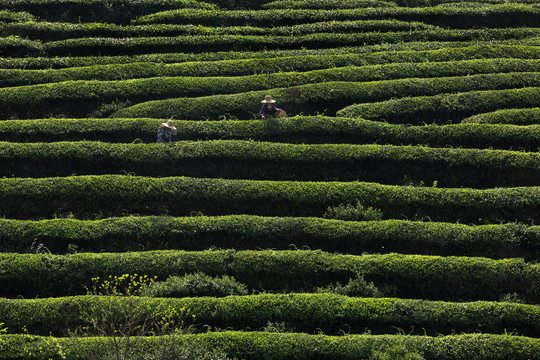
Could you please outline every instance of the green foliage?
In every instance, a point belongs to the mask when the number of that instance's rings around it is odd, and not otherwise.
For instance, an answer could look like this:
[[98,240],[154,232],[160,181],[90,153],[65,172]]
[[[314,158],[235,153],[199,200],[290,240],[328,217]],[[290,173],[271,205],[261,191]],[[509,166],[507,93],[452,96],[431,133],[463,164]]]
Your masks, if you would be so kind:
[[[442,92],[502,89],[526,85],[538,87],[538,60],[492,61],[493,69],[487,70],[482,64],[475,61],[467,63],[451,63],[446,74],[439,69],[446,64],[427,65],[410,65],[360,68],[348,67],[297,73],[285,73],[231,77],[154,77],[142,79],[111,81],[85,80],[33,85],[0,89],[2,110],[0,116],[7,117],[39,117],[50,111],[67,115],[83,116],[93,111],[94,115],[105,116],[114,111],[112,117],[141,117],[201,119],[218,119],[226,113],[242,119],[251,118],[259,111],[260,99],[269,91],[289,113],[310,113],[326,111],[333,114],[342,107],[358,102],[390,100],[397,93],[403,96],[436,95]],[[124,109],[130,102],[140,102],[158,98],[168,98],[164,100],[140,104]],[[502,71],[502,73],[481,74],[487,71]],[[381,81],[362,82],[380,77]],[[475,75],[459,76],[470,72],[479,73]],[[82,99],[85,103],[75,107]],[[182,96],[191,98],[170,99]],[[351,116],[346,110],[342,110],[347,116]],[[421,78],[407,78],[414,75]],[[405,79],[386,80],[401,77]],[[237,93],[229,94],[234,89]]]
[[381,350],[377,350],[373,352],[369,359],[372,360],[424,360],[425,358],[420,354],[405,347],[397,345],[391,345]]
[[354,117],[361,117],[366,119],[396,123],[409,123],[413,124],[438,122],[442,123],[450,121],[459,122],[464,118],[471,115],[509,107],[526,108],[536,105],[540,91],[540,87],[525,87],[523,88],[498,90],[470,91],[453,94],[441,94],[430,96],[409,97],[381,102],[358,104],[349,106],[337,112],[337,116]]
[[135,1],[121,0],[87,0],[83,1],[73,0],[16,0],[12,1],[4,1],[0,2],[0,9],[8,9],[14,11],[27,11],[36,14],[42,19],[53,21],[84,22],[97,21],[123,23],[127,23],[138,16],[171,9],[188,8],[214,9],[214,5],[192,0],[139,0]]
[[[466,123],[462,124],[413,126],[400,124],[392,124],[355,118],[336,118],[320,116],[299,116],[276,119],[271,123],[260,120],[196,121],[175,120],[177,130],[176,140],[189,140],[234,139],[278,142],[283,143],[334,143],[362,144],[379,143],[399,145],[424,145],[433,147],[486,148],[497,149],[535,151],[540,145],[540,125],[519,126],[515,125]],[[105,119],[52,119],[0,121],[0,137],[1,141],[20,142],[49,142],[91,140],[115,143],[119,142],[132,143],[136,138],[148,143],[156,141],[156,130],[162,123],[163,119],[116,119],[112,121]]]
[[428,217],[434,221],[460,221],[466,223],[485,223],[518,221],[527,223],[540,221],[540,194],[537,187],[523,187],[484,189],[394,186],[360,182],[310,182],[207,179],[183,177],[168,177],[160,178],[114,175],[76,176],[36,179],[26,178],[0,178],[0,215],[17,219],[47,218],[70,213],[77,217],[114,216],[129,214],[183,216],[198,212],[208,215],[241,214],[271,216],[322,216],[328,207],[360,200],[364,206],[379,208],[388,219],[408,217],[411,221]]
[[335,207],[329,207],[324,215],[325,218],[336,219],[350,221],[371,221],[382,220],[383,214],[380,210],[370,207],[366,208],[358,201],[356,205],[348,204],[341,204]]
[[0,20],[2,23],[2,25],[12,23],[16,23],[28,21],[28,22],[36,20],[35,19],[35,17],[31,14],[27,12],[19,12],[7,10],[0,10]]
[[[539,88],[532,88],[504,90],[495,90],[519,87],[540,85],[540,76],[538,72],[487,74],[451,77],[388,80],[369,82],[355,82],[333,81],[289,87],[211,96],[175,98],[143,102],[115,113],[111,116],[117,118],[136,117],[173,118],[200,120],[206,119],[217,120],[225,114],[242,119],[252,119],[259,110],[260,99],[264,99],[265,94],[270,94],[289,115],[319,113],[349,117],[363,117],[371,120],[378,119],[377,115],[362,111],[363,107],[367,107],[373,112],[377,111],[396,112],[403,108],[399,114],[404,113],[408,122],[417,124],[430,115],[429,124],[435,119],[446,120],[448,116],[448,110],[440,108],[441,115],[423,114],[419,111],[413,112],[409,109],[418,102],[423,102],[428,106],[440,102],[439,108],[453,106],[470,112],[474,106],[491,109],[502,105],[519,107],[532,105]],[[449,103],[441,100],[447,97],[457,97],[461,94],[442,94],[451,91],[473,92],[471,90],[488,90],[479,105],[465,95]],[[20,101],[11,102],[12,95],[6,95],[4,113],[10,114],[10,108],[17,108],[21,106]],[[373,103],[354,105],[339,111],[343,107],[360,102],[372,102],[386,100],[384,103]],[[397,94],[404,96],[415,96],[418,98],[390,100]],[[411,102],[409,106],[400,105],[406,102]]]
[[[452,76],[491,72],[534,71],[538,70],[537,61],[529,60],[540,57],[540,51],[530,46],[466,46],[462,48],[419,51],[411,51],[364,53],[356,54],[287,56],[236,60],[204,61],[188,61],[173,63],[136,62],[121,64],[96,65],[63,69],[24,70],[6,69],[0,70],[2,86],[14,86],[73,80],[125,80],[131,78],[163,77],[180,76],[200,77],[217,76],[226,81],[225,76],[244,76],[265,73],[273,73],[282,81],[292,81],[280,73],[284,70],[302,72],[320,70],[312,73],[291,73],[295,81],[346,80],[366,81],[412,77],[433,77]],[[269,81],[259,77],[253,77],[259,81]],[[339,73],[344,71],[348,72],[345,77]],[[476,59],[479,55],[488,59]]]
[[[368,330],[375,334],[394,333],[396,328],[412,328],[411,332],[428,335],[476,332],[503,334],[510,327],[519,334],[537,338],[540,332],[540,310],[537,305],[491,302],[449,302],[399,299],[395,298],[372,298],[350,297],[333,294],[261,294],[262,295],[188,298],[154,298],[90,296],[24,300],[0,299],[0,312],[10,331],[16,331],[25,325],[30,333],[38,335],[62,335],[68,328],[86,324],[82,319],[90,319],[95,329],[104,329],[109,334],[135,334],[152,330],[151,325],[157,322],[159,328],[160,321],[181,325],[180,330],[193,323],[192,330],[223,328],[239,330],[264,328],[270,322],[285,322],[296,331],[310,333],[319,329],[326,334],[334,334],[347,330],[351,333],[362,333]],[[171,315],[163,318],[171,310]]]
[[[9,43],[9,49],[15,57],[45,55],[50,57],[59,56],[97,56],[101,54],[106,56],[133,55],[144,53],[160,53],[219,51],[253,51],[261,49],[277,48],[288,49],[343,47],[359,46],[363,44],[372,45],[383,42],[392,43],[423,41],[462,41],[487,42],[501,40],[512,40],[533,41],[540,33],[539,29],[531,27],[514,28],[463,29],[451,30],[444,29],[388,32],[328,33],[316,33],[298,36],[278,35],[267,36],[261,35],[188,35],[169,37],[112,38],[108,37],[101,38],[89,37],[46,42],[27,40]],[[8,45],[1,44],[0,50]],[[321,19],[321,21],[331,21],[331,19]]]
[[103,23],[75,23],[53,22],[35,22],[31,21],[5,24],[0,24],[0,35],[5,36],[25,34],[26,38],[45,41],[53,41],[77,38],[104,37],[113,38],[136,37],[145,37],[193,35],[268,35],[280,36],[287,35],[293,36],[315,33],[340,33],[386,31],[401,31],[434,30],[438,28],[434,26],[412,21],[413,22],[394,20],[349,20],[347,21],[328,21],[288,26],[278,26],[270,28],[247,26],[215,27],[188,24],[184,25],[166,24],[131,25],[122,25]]
[[[465,334],[445,336],[379,335],[346,335],[342,336],[314,335],[298,333],[287,333],[244,331],[237,332],[223,331],[192,335],[177,335],[172,339],[180,347],[191,347],[195,344],[211,349],[224,348],[229,356],[241,359],[264,359],[287,360],[297,358],[323,360],[328,359],[352,360],[361,358],[367,359],[376,349],[406,346],[411,351],[422,353],[426,360],[516,360],[533,360],[540,350],[540,339],[512,335],[474,334]],[[56,341],[64,350],[71,360],[85,359],[85,352],[99,353],[99,349],[103,349],[106,338],[81,338],[74,344],[70,338],[57,338],[17,335],[7,335],[3,337],[8,344],[0,354],[0,359],[23,359],[29,353],[33,354],[33,359],[43,360],[58,359],[57,354],[52,348],[43,346],[46,341]],[[140,350],[148,351],[170,341],[170,337],[141,337]]]
[[285,250],[292,246],[360,255],[364,252],[379,253],[393,252],[432,255],[481,256],[495,258],[523,257],[528,260],[540,259],[540,227],[514,224],[471,226],[460,224],[395,220],[356,222],[332,220],[317,218],[266,217],[239,215],[211,217],[204,216],[175,218],[165,216],[139,217],[128,216],[91,221],[64,219],[34,221],[6,219],[0,219],[0,250],[4,252],[32,252],[36,244],[41,244],[54,253],[69,253],[70,246],[79,248],[80,252],[157,250],[164,249],[205,250],[213,247],[242,249],[270,249]]
[[207,275],[201,272],[197,272],[192,274],[187,274],[183,276],[170,276],[167,280],[159,282],[154,282],[143,288],[140,294],[141,296],[162,297],[181,297],[204,296],[210,296],[219,297],[233,295],[247,295],[248,291],[246,285],[239,283],[232,277],[224,275],[220,278]]
[[506,294],[517,293],[526,303],[539,303],[540,290],[536,285],[540,276],[540,265],[527,263],[522,259],[511,259],[495,260],[485,258],[425,256],[392,254],[359,256],[332,254],[319,251],[256,251],[210,250],[193,252],[177,251],[163,251],[124,253],[93,253],[66,255],[32,254],[0,254],[3,267],[1,296],[10,297],[24,296],[29,297],[65,296],[86,293],[84,284],[91,284],[90,279],[97,276],[105,278],[107,274],[119,276],[126,273],[145,273],[150,277],[158,276],[158,280],[200,271],[215,277],[227,275],[246,285],[249,290],[304,292],[310,292],[338,281],[343,285],[360,272],[366,281],[375,283],[381,290],[390,289],[392,295],[409,298],[439,299],[456,301],[473,300],[499,300]]
[[[422,41],[402,43],[388,43],[349,47],[318,49],[286,49],[230,52],[171,53],[136,54],[132,56],[103,56],[77,57],[73,56],[63,57],[0,58],[0,64],[3,69],[45,69],[54,68],[70,70],[65,68],[87,66],[110,65],[104,69],[123,64],[132,64],[140,67],[142,62],[152,62],[157,67],[161,64],[187,63],[175,65],[178,70],[178,66],[186,67],[182,75],[205,75],[204,69],[211,71],[208,75],[246,75],[242,68],[255,69],[253,73],[258,73],[257,69],[275,68],[274,72],[282,71],[277,67],[281,64],[291,70],[311,70],[319,68],[329,68],[334,66],[363,65],[373,65],[397,62],[441,61],[504,57],[509,58],[538,58],[538,50],[534,45],[538,43],[533,40],[479,40],[470,41]],[[256,67],[259,62],[264,67]],[[126,71],[124,67],[120,67],[120,71]],[[211,64],[207,61],[217,62]]]
[[129,274],[124,274],[119,276],[110,275],[102,280],[99,276],[91,279],[92,285],[87,290],[88,295],[129,296],[134,296],[139,295],[142,289],[147,286],[151,286],[154,282],[155,278],[148,277],[147,275]]
[[462,123],[478,123],[501,124],[531,125],[540,124],[540,108],[536,108],[524,109],[503,109],[492,112],[475,115],[462,120]]
[[347,284],[343,286],[338,281],[336,284],[332,284],[326,287],[316,289],[318,293],[335,293],[340,295],[360,297],[382,297],[384,294],[375,286],[373,282],[367,282],[361,274],[357,274],[355,278],[351,278]]
[[[485,188],[501,186],[535,186],[540,175],[540,155],[536,153],[496,150],[458,149],[413,146],[328,144],[303,145],[230,140],[216,140],[212,141],[178,142],[164,146],[160,144],[116,144],[95,142],[15,143],[0,142],[0,158],[3,162],[0,176],[36,177],[67,176],[71,174],[92,175],[127,173],[145,176],[171,176],[216,177],[234,179],[324,181],[332,180],[343,181],[357,180],[399,185],[403,183],[405,179],[419,183],[432,183],[436,180],[442,187],[466,187]],[[346,220],[380,220],[383,213],[368,206],[344,204],[327,210],[325,217]]]
[[248,10],[236,10],[230,11],[214,10],[183,9],[166,11],[139,17],[135,23],[141,24],[160,23],[188,24],[193,23],[216,26],[247,25],[268,25],[267,19],[272,18],[272,25],[288,25],[308,22],[340,20],[360,20],[390,18],[408,21],[417,21],[456,28],[481,27],[536,26],[540,9],[531,5],[517,4],[501,4],[481,7],[482,8],[466,7],[449,8],[445,7],[425,7],[421,8],[403,7],[388,7],[349,9],[316,10],[294,9]]
[[296,0],[279,0],[265,3],[260,7],[263,9],[281,8],[298,9],[349,9],[369,7],[369,8],[384,7],[395,7],[398,5],[394,2],[374,0]]

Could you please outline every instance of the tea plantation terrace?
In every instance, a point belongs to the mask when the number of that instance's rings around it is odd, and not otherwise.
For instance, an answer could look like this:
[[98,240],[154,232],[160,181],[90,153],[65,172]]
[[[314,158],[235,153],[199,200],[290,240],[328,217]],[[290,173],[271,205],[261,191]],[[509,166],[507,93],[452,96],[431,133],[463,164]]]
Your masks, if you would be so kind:
[[[0,359],[297,359],[540,360],[540,67],[540,1],[454,0],[210,0],[0,0],[0,338]],[[257,115],[267,94],[289,117],[263,119]],[[158,128],[171,119],[177,130],[173,143],[156,144]]]

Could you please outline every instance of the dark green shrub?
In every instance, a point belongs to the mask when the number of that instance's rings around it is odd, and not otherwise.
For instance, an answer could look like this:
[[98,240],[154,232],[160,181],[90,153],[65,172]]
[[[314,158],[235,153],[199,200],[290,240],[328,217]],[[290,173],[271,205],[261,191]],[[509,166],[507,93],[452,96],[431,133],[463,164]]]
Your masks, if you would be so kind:
[[188,24],[192,23],[215,26],[248,25],[269,26],[267,19],[272,18],[272,26],[288,25],[318,21],[384,19],[390,18],[408,21],[416,21],[454,28],[487,27],[537,26],[540,9],[534,6],[521,4],[499,4],[479,8],[471,7],[458,7],[454,8],[442,7],[425,7],[421,8],[403,7],[388,7],[349,9],[316,10],[296,9],[246,10],[225,11],[217,10],[184,9],[165,11],[139,17],[135,23],[144,24],[159,23]]
[[[204,75],[203,69],[210,70],[209,61],[215,61],[215,71],[210,73],[216,76],[223,74],[232,75],[244,74],[241,69],[245,65],[248,69],[255,68],[260,61],[263,69],[284,63],[291,70],[311,70],[319,68],[330,68],[336,66],[359,65],[373,65],[397,62],[445,61],[481,58],[539,58],[535,40],[477,40],[471,41],[422,41],[403,43],[388,43],[351,47],[327,48],[323,49],[269,50],[225,52],[179,53],[137,54],[132,56],[48,57],[16,58],[0,58],[0,64],[3,69],[63,69],[70,73],[70,67],[78,67],[98,65],[109,65],[113,67],[119,64],[132,64],[136,67],[140,62],[152,62],[157,67],[161,63],[167,64],[184,63],[185,71],[182,75],[197,74]],[[305,65],[304,56],[309,64]],[[121,66],[119,71],[125,71]]]
[[365,208],[359,201],[355,205],[349,204],[341,204],[336,207],[329,207],[325,213],[323,217],[332,219],[336,219],[350,221],[369,221],[382,220],[383,214],[380,210],[372,207]]
[[[504,186],[535,186],[540,175],[540,157],[537,153],[496,150],[433,148],[414,146],[327,144],[316,144],[312,145],[271,143],[231,140],[215,140],[213,141],[178,142],[165,146],[161,144],[115,144],[95,142],[37,143],[0,143],[0,157],[4,164],[0,171],[0,176],[34,177],[67,176],[74,173],[83,175],[120,174],[136,174],[140,176],[187,176],[209,178],[315,181],[361,181],[400,185],[406,180],[421,184],[437,182],[443,187],[462,187],[485,188]],[[347,220],[380,220],[383,213],[368,206],[345,204],[327,210],[326,217]]]
[[357,297],[380,297],[384,296],[383,292],[382,292],[375,286],[373,282],[367,282],[361,274],[357,274],[355,278],[351,278],[346,285],[341,285],[338,281],[336,284],[332,284],[326,287],[318,288],[317,291],[319,293],[335,293],[341,295]]
[[128,214],[185,216],[197,212],[208,215],[243,214],[270,216],[322,216],[328,207],[360,200],[364,206],[379,208],[387,218],[402,218],[406,215],[411,221],[428,217],[433,221],[472,223],[480,224],[518,221],[526,223],[540,222],[540,195],[536,187],[501,188],[487,189],[420,187],[406,186],[393,186],[361,182],[314,182],[207,179],[183,177],[158,178],[134,176],[101,175],[97,176],[75,176],[37,179],[29,178],[0,178],[0,216],[17,219],[48,218],[71,214],[77,217],[116,216]]
[[540,298],[540,288],[536,285],[540,276],[540,266],[528,263],[521,259],[494,260],[485,258],[428,256],[391,254],[358,256],[333,254],[317,251],[251,251],[216,250],[192,252],[178,251],[164,251],[121,253],[88,253],[58,256],[47,254],[0,254],[3,266],[1,296],[8,297],[22,296],[28,298],[86,294],[85,284],[91,285],[91,279],[99,276],[104,279],[107,275],[120,276],[127,273],[144,273],[159,280],[200,271],[215,277],[227,275],[246,285],[249,290],[303,292],[311,292],[318,288],[339,282],[344,284],[361,272],[366,281],[375,283],[383,292],[400,297],[461,301],[470,300],[498,300],[507,294],[517,293],[526,303],[538,303]]
[[74,247],[78,248],[79,252],[126,251],[172,249],[179,249],[195,251],[206,250],[212,247],[242,249],[289,249],[292,243],[298,248],[321,249],[325,251],[353,254],[398,252],[404,254],[479,256],[494,258],[510,258],[521,257],[531,261],[540,258],[540,227],[517,224],[470,226],[464,224],[389,220],[369,222],[355,222],[316,218],[266,217],[240,215],[212,217],[203,216],[176,218],[166,216],[140,217],[128,216],[90,221],[63,219],[35,221],[24,221],[9,219],[0,219],[0,252],[30,253],[37,244],[41,244],[52,252],[64,254]]
[[[174,120],[178,129],[176,139],[183,140],[235,139],[291,143],[334,143],[362,144],[379,143],[399,145],[423,145],[435,147],[482,148],[534,151],[540,146],[540,125],[523,126],[500,124],[462,124],[413,126],[400,124],[392,124],[355,118],[339,118],[319,116],[302,116],[276,119],[269,127],[269,123],[261,120],[221,121],[196,121]],[[156,141],[156,130],[164,120],[160,119],[117,119],[113,121],[106,119],[50,119],[0,121],[0,140],[12,142],[44,142],[77,141],[81,140],[130,143],[137,139],[150,143]]]
[[[203,330],[219,328],[239,330],[264,328],[270,322],[279,323],[284,322],[299,332],[314,333],[318,328],[326,334],[336,334],[342,331],[353,333],[362,333],[368,330],[375,334],[395,333],[396,328],[411,329],[411,333],[428,335],[476,332],[503,334],[510,328],[524,336],[537,337],[540,332],[540,311],[536,305],[492,302],[449,302],[399,299],[395,298],[372,298],[350,297],[333,294],[262,294],[246,296],[167,298],[156,298],[89,296],[66,298],[32,299],[0,299],[0,313],[10,332],[20,331],[25,326],[30,334],[43,335],[62,335],[69,329],[83,324],[80,314],[94,318],[115,314],[115,325],[127,324],[134,329],[141,323],[149,324],[149,319],[158,320],[170,312],[165,318],[172,323],[190,322],[194,318],[192,330]],[[133,308],[137,316],[132,322],[125,322],[132,316]]]
[[540,108],[532,108],[528,109],[503,109],[492,112],[475,115],[462,120],[462,123],[479,123],[502,124],[529,125],[536,125],[540,124]]
[[53,21],[81,22],[89,22],[93,21],[106,22],[127,23],[138,16],[171,9],[188,8],[212,9],[216,7],[207,3],[191,0],[139,0],[135,1],[123,0],[88,0],[84,1],[70,0],[15,0],[13,1],[2,1],[0,4],[0,9],[9,9],[15,11],[28,11],[37,15],[42,19]]
[[514,89],[478,91],[472,91],[457,93],[440,94],[428,96],[409,97],[381,102],[350,105],[337,112],[337,116],[354,117],[361,117],[366,119],[396,123],[409,123],[414,124],[427,123],[459,122],[464,118],[476,114],[492,111],[503,108],[514,107],[526,108],[537,105],[537,101],[540,91],[540,87],[526,87]]
[[141,296],[161,297],[182,297],[205,296],[210,296],[219,297],[233,295],[247,295],[248,291],[246,285],[239,283],[232,277],[225,275],[221,277],[212,277],[201,272],[197,272],[192,274],[187,274],[183,276],[170,276],[167,280],[155,282],[143,288],[141,292]]
[[[425,122],[432,123],[434,118],[443,122],[454,112],[460,111],[466,116],[476,109],[492,109],[502,105],[519,107],[533,104],[538,88],[498,90],[519,87],[540,85],[540,76],[538,72],[487,74],[453,77],[388,80],[369,82],[354,82],[334,81],[303,85],[287,88],[279,88],[230,94],[221,94],[212,96],[175,98],[143,102],[113,114],[115,118],[136,117],[173,118],[200,120],[218,120],[225,114],[242,119],[253,119],[259,110],[258,104],[268,93],[277,101],[279,106],[284,109],[291,115],[302,113],[306,114],[323,112],[330,116],[335,115],[349,117],[364,117],[370,120],[378,119],[390,112],[397,117],[403,114],[403,120],[413,124]],[[7,87],[4,113],[9,114],[11,108],[21,107],[20,100],[10,104],[13,94],[8,93]],[[445,94],[451,91],[456,92],[470,92],[474,90],[483,90],[487,92],[474,94]],[[417,97],[391,100],[396,95]],[[438,111],[430,111],[430,107],[438,106]],[[453,98],[454,102],[445,102],[448,97]],[[367,104],[349,105],[361,102],[370,102]],[[383,104],[373,102],[387,100]],[[140,93],[141,89],[133,90]],[[424,113],[420,112],[425,107]]]
[[[323,360],[332,359],[349,360],[368,359],[373,352],[380,351],[394,347],[405,347],[411,351],[421,353],[426,360],[533,360],[540,351],[540,339],[514,335],[472,334],[465,334],[445,336],[381,335],[343,335],[338,337],[325,335],[313,335],[298,333],[288,333],[245,331],[236,332],[230,331],[223,331],[192,335],[180,335],[173,337],[179,346],[188,347],[196,344],[211,349],[224,348],[229,356],[241,359],[265,360],[270,359],[279,360],[302,359]],[[81,338],[75,342],[70,338],[57,338],[21,335],[7,335],[2,338],[5,342],[5,352],[0,353],[0,360],[26,359],[27,353],[32,353],[35,360],[61,359],[58,349],[62,349],[70,359],[79,360],[84,359],[88,352],[99,354],[99,350],[104,348],[105,338]],[[140,347],[141,351],[148,351],[169,341],[168,337],[141,337]]]

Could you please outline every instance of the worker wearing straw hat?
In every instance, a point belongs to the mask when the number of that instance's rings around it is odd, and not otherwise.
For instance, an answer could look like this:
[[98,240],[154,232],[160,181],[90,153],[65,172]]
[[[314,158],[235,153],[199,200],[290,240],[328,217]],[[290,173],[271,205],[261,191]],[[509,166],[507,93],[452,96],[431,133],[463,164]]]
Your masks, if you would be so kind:
[[264,120],[266,116],[272,116],[279,117],[286,116],[286,112],[281,109],[275,107],[275,102],[277,102],[273,99],[272,99],[270,95],[266,95],[264,100],[261,101],[262,105],[263,104],[259,113]]
[[162,123],[162,126],[158,129],[157,136],[157,142],[160,143],[164,143],[171,142],[172,138],[172,137],[176,135],[176,130],[177,130],[172,119],[169,119],[166,123]]

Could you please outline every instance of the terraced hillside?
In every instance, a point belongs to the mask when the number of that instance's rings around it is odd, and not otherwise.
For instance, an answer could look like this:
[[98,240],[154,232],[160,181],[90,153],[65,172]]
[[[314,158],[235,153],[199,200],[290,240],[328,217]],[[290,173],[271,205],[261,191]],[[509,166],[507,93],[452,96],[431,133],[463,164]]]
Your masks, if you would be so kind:
[[[540,1],[473,0],[465,3],[451,0],[210,0],[0,0],[0,359],[319,359],[540,360],[540,32]],[[263,118],[258,114],[265,95],[270,95],[289,116]],[[172,119],[177,130],[173,143],[156,143],[158,127]]]

